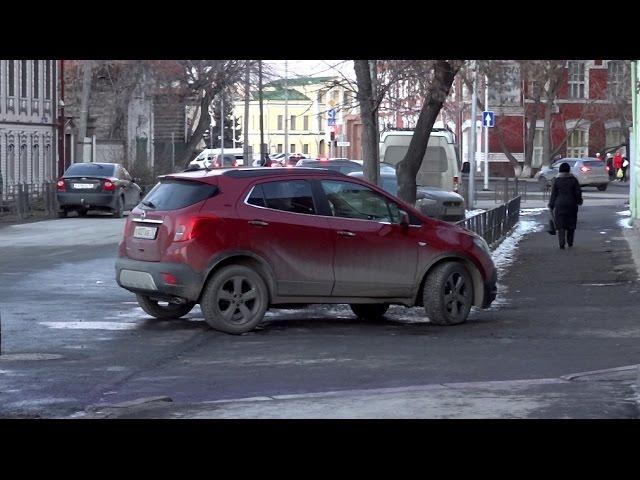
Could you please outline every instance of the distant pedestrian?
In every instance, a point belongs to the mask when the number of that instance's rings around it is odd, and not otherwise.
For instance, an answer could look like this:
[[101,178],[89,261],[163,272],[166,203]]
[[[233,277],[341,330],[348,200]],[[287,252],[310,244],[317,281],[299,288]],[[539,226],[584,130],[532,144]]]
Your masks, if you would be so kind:
[[600,152],[596,153],[596,159],[602,161],[603,159]]
[[606,164],[608,168],[608,172],[610,180],[611,181],[615,179],[615,170],[613,164],[613,156],[610,152],[606,154]]
[[627,158],[625,157],[621,157],[623,158],[622,167],[622,181],[625,182],[627,181],[627,172],[629,164],[629,162]]
[[550,199],[548,205],[553,216],[557,233],[560,249],[565,249],[565,241],[570,248],[573,246],[575,229],[576,229],[578,208],[583,202],[580,185],[576,177],[570,173],[570,165],[564,161],[559,168],[559,173],[552,182],[552,187]]
[[621,154],[620,151],[617,151],[613,159],[613,164],[615,171],[617,181],[620,181],[623,174],[621,171],[623,164],[623,159]]

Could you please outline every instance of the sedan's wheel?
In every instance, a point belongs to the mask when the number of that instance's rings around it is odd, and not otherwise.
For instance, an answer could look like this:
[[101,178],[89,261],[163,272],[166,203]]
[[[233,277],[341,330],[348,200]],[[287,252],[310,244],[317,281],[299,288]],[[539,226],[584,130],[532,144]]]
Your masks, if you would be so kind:
[[438,325],[453,325],[465,322],[468,316],[473,301],[473,287],[471,278],[465,267],[456,262],[447,262],[436,267],[428,276],[425,282],[423,294],[423,301],[426,313],[431,322]]
[[244,265],[231,265],[221,269],[208,282],[201,300],[201,308],[206,321],[213,329],[232,334],[241,334],[252,330],[261,322],[268,307],[268,294],[266,284],[254,270]]
[[66,218],[68,213],[67,210],[60,210],[62,211],[58,211],[58,217],[61,218]]
[[359,318],[370,320],[377,320],[382,318],[389,308],[389,304],[383,303],[385,304],[350,304],[350,307],[355,315]]
[[137,300],[140,307],[148,314],[159,319],[177,319],[189,313],[195,305],[195,302],[189,302],[182,304],[174,303],[153,299],[146,295],[136,294]]
[[124,209],[123,202],[124,204],[122,197],[118,197],[117,201],[116,206],[113,210],[113,214],[115,218],[121,218],[123,217]]
[[597,188],[599,191],[606,191],[608,186],[608,184],[601,184],[603,185],[598,185]]

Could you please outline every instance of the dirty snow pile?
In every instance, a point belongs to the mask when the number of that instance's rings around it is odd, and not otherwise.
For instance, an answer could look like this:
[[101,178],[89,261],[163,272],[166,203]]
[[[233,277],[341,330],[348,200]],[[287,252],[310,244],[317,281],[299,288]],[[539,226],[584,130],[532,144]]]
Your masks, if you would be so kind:
[[466,210],[465,214],[467,219],[468,218],[469,218],[482,213],[486,211],[487,210],[481,209],[477,209],[473,210]]
[[550,210],[546,207],[540,207],[538,208],[526,208],[520,209],[520,214],[521,216],[526,215],[537,215],[543,212]]
[[615,212],[622,217],[618,219],[617,223],[619,227],[628,229],[633,228],[630,224],[631,217],[630,219],[631,211],[629,210],[624,210],[626,211]]

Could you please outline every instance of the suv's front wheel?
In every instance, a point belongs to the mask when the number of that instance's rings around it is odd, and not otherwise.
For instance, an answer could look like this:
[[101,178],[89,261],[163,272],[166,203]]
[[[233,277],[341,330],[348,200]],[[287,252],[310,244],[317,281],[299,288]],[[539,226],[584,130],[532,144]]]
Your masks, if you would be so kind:
[[453,325],[465,322],[468,316],[473,300],[473,287],[471,277],[464,266],[456,262],[448,262],[437,266],[428,276],[425,282],[423,293],[423,301],[426,314],[431,322],[438,325]]
[[243,265],[229,265],[215,273],[206,286],[200,302],[205,321],[214,329],[231,334],[241,334],[252,330],[261,322],[268,307],[268,293],[266,285],[262,278],[252,269]]

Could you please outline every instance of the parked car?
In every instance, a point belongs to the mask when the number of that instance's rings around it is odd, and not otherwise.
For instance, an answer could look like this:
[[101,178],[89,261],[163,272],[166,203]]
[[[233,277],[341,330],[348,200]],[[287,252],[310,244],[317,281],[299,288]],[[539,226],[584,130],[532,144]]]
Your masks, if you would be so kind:
[[296,163],[296,167],[319,168],[327,169],[339,172],[345,174],[362,170],[362,165],[354,161],[346,159],[328,159],[324,160],[314,159],[301,159]]
[[86,215],[89,210],[108,211],[112,212],[115,217],[122,217],[124,211],[134,207],[140,202],[141,194],[141,189],[126,170],[121,165],[114,163],[73,163],[65,172],[62,177],[58,179],[56,195],[59,207],[58,216],[64,219],[70,211],[76,211],[82,216]]
[[[459,221],[466,219],[464,198],[457,193],[448,191],[435,187],[424,187],[418,186],[416,193],[416,202],[415,207],[422,213],[430,217],[446,221]],[[395,171],[392,173],[389,171],[381,172],[380,177],[382,188],[393,196],[397,196],[398,188],[398,183]],[[352,172],[348,176],[364,179],[364,172]]]
[[349,304],[357,317],[373,319],[382,317],[390,305],[423,306],[430,322],[440,325],[453,325],[466,321],[471,305],[487,308],[496,297],[496,270],[487,244],[481,237],[463,228],[428,217],[377,187],[358,179],[325,169],[297,168],[284,169],[243,168],[170,174],[164,176],[127,219],[116,265],[116,280],[120,286],[136,294],[139,305],[148,314],[159,319],[178,318],[187,314],[196,304],[200,304],[205,320],[213,328],[230,334],[240,334],[254,329],[262,320],[268,308],[285,305],[322,303]]
[[242,149],[229,149],[225,148],[224,153],[224,159],[221,155],[219,147],[218,149],[205,149],[199,154],[189,163],[188,170],[215,168],[223,166],[240,166],[244,164]]
[[543,169],[536,174],[541,190],[548,190],[551,186],[551,181],[559,174],[559,166],[565,162],[569,164],[571,168],[571,172],[578,180],[581,187],[588,186],[593,186],[597,187],[599,191],[605,191],[609,183],[609,167],[601,160],[589,157],[583,158],[566,158],[558,160],[549,167]]

